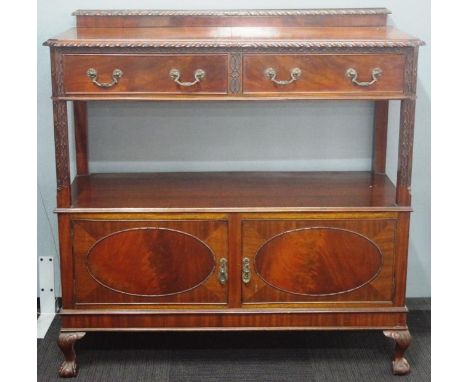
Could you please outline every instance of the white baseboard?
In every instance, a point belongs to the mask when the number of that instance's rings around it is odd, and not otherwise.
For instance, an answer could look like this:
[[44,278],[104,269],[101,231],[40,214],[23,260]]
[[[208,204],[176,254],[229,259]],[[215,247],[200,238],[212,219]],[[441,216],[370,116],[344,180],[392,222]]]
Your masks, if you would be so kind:
[[48,329],[50,328],[51,324],[55,317],[55,313],[41,313],[37,320],[37,338],[42,339],[44,338],[47,333]]

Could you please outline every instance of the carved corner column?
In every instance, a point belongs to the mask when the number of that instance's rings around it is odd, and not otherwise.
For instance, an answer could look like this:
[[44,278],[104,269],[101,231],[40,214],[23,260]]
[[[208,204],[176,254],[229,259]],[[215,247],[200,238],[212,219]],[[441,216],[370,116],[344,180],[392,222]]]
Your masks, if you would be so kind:
[[[64,94],[63,71],[63,55],[61,51],[56,49],[51,49],[51,54],[53,114],[55,149],[56,178],[57,186],[57,207],[62,208],[71,206],[71,185],[68,125],[67,102],[62,100],[57,99]],[[59,213],[58,218],[59,228],[60,266],[62,277],[62,305],[68,308],[72,307],[73,278],[63,276],[72,274],[72,266],[70,223],[70,217]],[[60,367],[58,372],[60,377],[76,377],[78,368],[76,362],[76,355],[74,349],[74,345],[76,341],[84,337],[85,333],[81,332],[75,332],[73,333],[61,333],[57,342],[59,347],[65,356],[65,360]]]
[[401,101],[400,120],[399,154],[399,158],[397,176],[397,199],[396,201],[398,205],[408,206],[411,205],[411,177],[412,169],[413,147],[414,132],[415,112],[415,99],[406,99]]
[[64,94],[63,65],[63,55],[61,51],[57,49],[51,49],[51,70],[52,86],[53,108],[54,135],[55,143],[56,176],[57,178],[57,207],[69,207],[71,204],[70,181],[70,166],[69,149],[68,126],[67,105],[66,101],[59,101],[56,98]]
[[[57,189],[57,207],[62,208],[71,206],[70,159],[69,152],[68,123],[67,106],[67,101],[59,101],[54,99],[53,104],[54,137],[55,141],[55,154]],[[70,217],[65,214],[58,214],[59,248],[60,246],[60,264],[62,288],[62,305],[67,308],[71,307],[72,303],[73,279],[62,276],[64,275],[72,274],[73,270],[71,243]],[[52,68],[53,94],[60,94],[62,80],[61,71],[61,57],[55,51],[52,55]],[[69,283],[69,285],[64,284]]]
[[403,206],[411,206],[411,178],[412,170],[413,148],[416,98],[417,72],[418,47],[414,47],[406,56],[405,77],[405,85],[406,83],[405,93],[410,97],[401,101],[400,114],[399,147],[398,155],[399,159],[397,174],[397,187],[396,204]]
[[395,348],[392,365],[393,370],[393,374],[398,375],[407,375],[410,371],[410,366],[407,360],[404,356],[404,354],[411,342],[411,336],[408,330],[390,330],[382,332],[385,336],[394,340],[395,342]]
[[78,365],[76,359],[76,354],[74,349],[74,345],[76,341],[81,339],[85,336],[85,332],[69,332],[64,333],[62,332],[59,336],[57,343],[59,347],[63,353],[65,358],[58,371],[59,376],[63,378],[67,378],[76,377],[78,373]]
[[68,129],[67,106],[66,101],[53,101],[54,128],[55,148],[56,171],[57,185],[57,207],[69,207],[71,203],[70,184],[70,167],[69,150]]

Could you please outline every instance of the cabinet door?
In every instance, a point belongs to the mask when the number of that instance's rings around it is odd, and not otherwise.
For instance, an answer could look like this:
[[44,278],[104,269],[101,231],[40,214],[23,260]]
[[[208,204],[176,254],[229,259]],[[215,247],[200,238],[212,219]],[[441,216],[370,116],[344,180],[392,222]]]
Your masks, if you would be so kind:
[[250,268],[250,282],[243,282],[242,298],[244,303],[258,304],[271,303],[306,303],[323,304],[352,303],[379,302],[388,304],[392,301],[394,290],[393,284],[396,220],[383,219],[381,220],[283,220],[245,220],[242,225],[243,242],[242,246],[244,267]]
[[73,220],[73,248],[75,275],[75,304],[84,306],[100,304],[111,305],[166,304],[225,304],[227,297],[227,285],[219,280],[219,269],[227,255],[227,223],[223,221],[111,221]]

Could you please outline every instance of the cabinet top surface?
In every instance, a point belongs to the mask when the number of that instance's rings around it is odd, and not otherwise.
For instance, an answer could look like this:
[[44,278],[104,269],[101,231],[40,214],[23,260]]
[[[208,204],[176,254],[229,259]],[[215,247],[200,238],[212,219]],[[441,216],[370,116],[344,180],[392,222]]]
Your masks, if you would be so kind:
[[209,11],[129,10],[81,10],[74,13],[77,19],[77,26],[46,42],[45,45],[56,47],[179,47],[202,48],[211,47],[268,48],[287,47],[296,48],[319,47],[400,47],[421,45],[422,41],[386,25],[389,11],[383,8],[366,9],[265,10]]

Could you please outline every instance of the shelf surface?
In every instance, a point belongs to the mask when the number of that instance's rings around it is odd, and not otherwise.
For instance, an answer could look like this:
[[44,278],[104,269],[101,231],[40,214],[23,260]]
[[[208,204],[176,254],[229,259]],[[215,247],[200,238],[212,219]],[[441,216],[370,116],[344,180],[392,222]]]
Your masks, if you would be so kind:
[[234,211],[245,212],[268,211],[309,211],[320,210],[379,211],[410,210],[410,207],[400,207],[395,204],[395,187],[386,175],[373,174],[369,172],[189,172],[178,172],[174,173],[118,173],[96,174],[75,177],[72,187],[72,208],[60,208],[56,212],[90,212],[94,211],[111,212],[139,211],[143,212],[174,211]]

